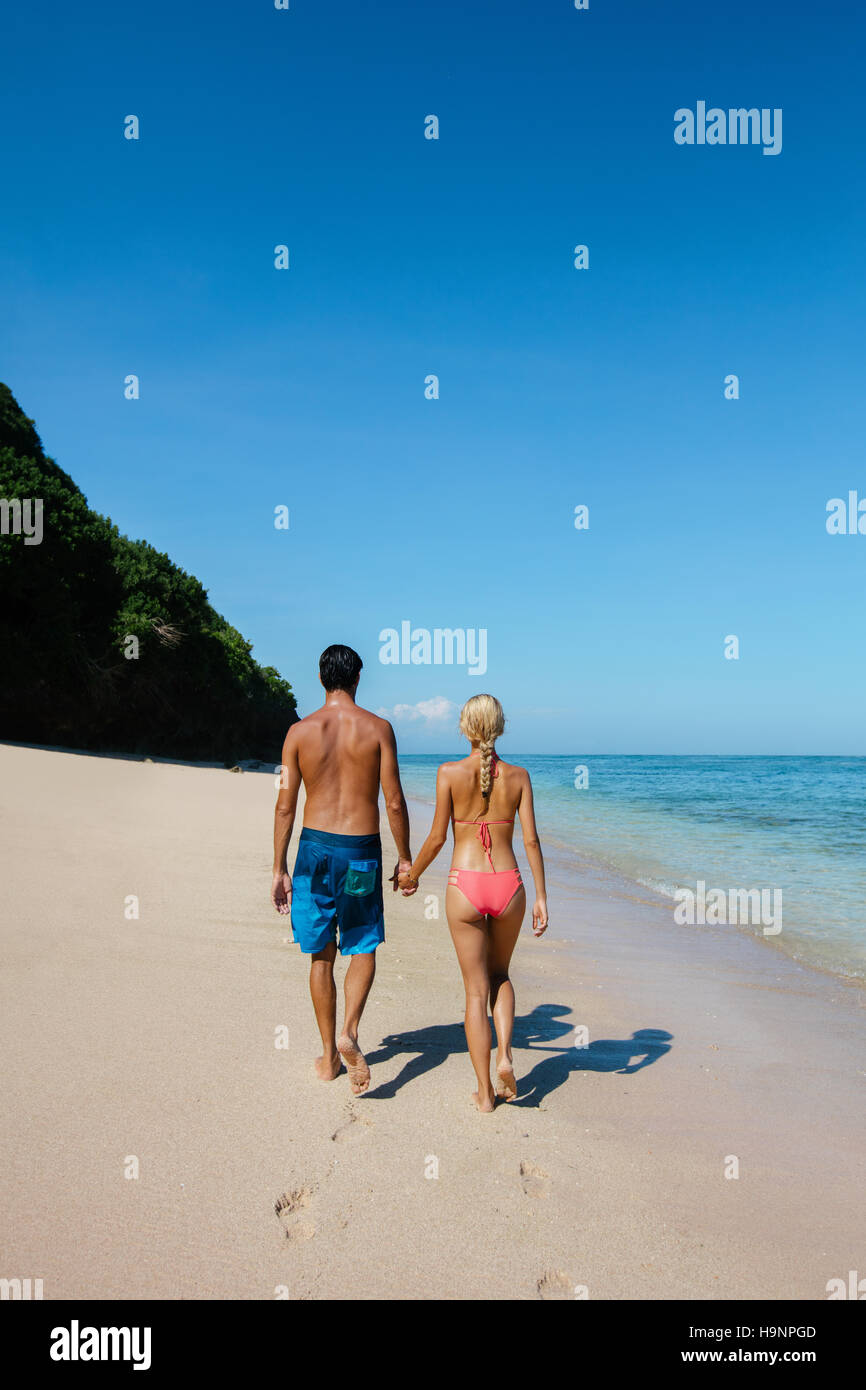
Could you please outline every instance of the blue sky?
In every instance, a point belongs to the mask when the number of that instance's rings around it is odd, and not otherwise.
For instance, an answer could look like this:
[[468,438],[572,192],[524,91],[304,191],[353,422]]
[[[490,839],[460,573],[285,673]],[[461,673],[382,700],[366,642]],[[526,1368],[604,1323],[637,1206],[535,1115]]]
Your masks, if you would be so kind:
[[[147,539],[204,582],[212,601],[294,685],[302,714],[318,702],[317,657],[331,640],[352,643],[366,660],[361,699],[376,710],[438,702],[444,719],[397,716],[401,749],[454,750],[453,707],[482,688],[498,694],[510,718],[505,752],[863,752],[865,536],[827,536],[826,501],[865,487],[863,206],[861,86],[864,20],[848,3],[703,6],[596,0],[582,13],[566,0],[447,0],[434,6],[294,0],[288,13],[259,3],[73,7],[51,1],[6,17],[7,63],[0,103],[5,203],[0,253],[0,374],[36,421],[46,448],[125,533]],[[783,151],[674,144],[674,111],[697,104],[783,109]],[[489,667],[482,677],[451,666],[381,664],[379,633],[406,620],[416,628],[486,628]],[[590,269],[574,270],[572,247],[589,245]],[[274,270],[274,246],[290,246],[290,270]],[[740,400],[723,399],[726,374],[740,376]],[[124,400],[126,374],[140,376],[141,399]],[[140,140],[123,139],[123,118],[140,117]],[[590,506],[589,531],[574,530],[574,507]],[[273,529],[276,505],[290,507],[290,530]],[[740,637],[740,660],[723,659],[726,635]],[[426,115],[440,117],[440,140],[424,140]],[[429,373],[440,377],[440,399],[424,399]]]

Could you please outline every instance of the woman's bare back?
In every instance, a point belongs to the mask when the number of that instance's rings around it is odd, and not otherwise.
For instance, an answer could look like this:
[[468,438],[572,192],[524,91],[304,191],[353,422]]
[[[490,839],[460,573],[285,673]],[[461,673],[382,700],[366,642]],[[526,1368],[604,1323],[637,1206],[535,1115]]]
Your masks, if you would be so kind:
[[493,759],[490,798],[486,803],[480,791],[480,766],[477,757],[471,757],[442,766],[447,773],[452,805],[454,844],[452,867],[478,871],[490,871],[490,865],[479,830],[483,821],[489,825],[490,857],[496,870],[505,870],[516,866],[512,843],[514,825],[527,777],[525,769]]

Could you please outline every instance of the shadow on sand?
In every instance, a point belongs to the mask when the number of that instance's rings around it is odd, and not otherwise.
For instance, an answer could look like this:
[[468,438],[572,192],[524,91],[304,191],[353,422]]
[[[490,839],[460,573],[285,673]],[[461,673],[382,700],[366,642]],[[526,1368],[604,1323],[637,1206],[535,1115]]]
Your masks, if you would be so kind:
[[[567,1006],[547,1004],[538,1006],[529,1014],[515,1017],[514,1044],[516,1049],[549,1054],[537,1062],[528,1073],[518,1076],[518,1098],[511,1105],[535,1107],[549,1094],[565,1082],[570,1073],[580,1071],[613,1072],[620,1074],[632,1074],[650,1065],[670,1050],[672,1034],[660,1029],[639,1029],[628,1039],[597,1039],[581,1049],[572,1043],[558,1046],[548,1045],[573,1034],[574,1024],[566,1020],[571,1011]],[[371,1066],[407,1054],[414,1054],[394,1079],[371,1088],[366,1097],[372,1099],[391,1099],[402,1086],[439,1066],[451,1052],[468,1053],[462,1023],[450,1023],[389,1035],[375,1051],[365,1055]],[[516,1073],[520,1072],[524,1058],[515,1057]]]

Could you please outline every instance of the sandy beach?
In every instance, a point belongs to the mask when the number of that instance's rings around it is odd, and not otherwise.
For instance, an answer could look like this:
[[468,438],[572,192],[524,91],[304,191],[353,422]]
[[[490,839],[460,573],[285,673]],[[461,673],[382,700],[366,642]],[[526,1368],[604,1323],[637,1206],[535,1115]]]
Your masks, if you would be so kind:
[[[661,904],[595,872],[552,881],[550,933],[537,943],[525,927],[515,957],[519,1101],[482,1117],[469,1100],[474,1083],[462,1033],[462,987],[444,916],[445,852],[414,898],[386,897],[387,937],[360,1037],[374,1073],[370,1093],[354,1100],[345,1074],[325,1085],[311,1073],[318,1040],[308,996],[306,963],[269,903],[273,774],[0,746],[3,901],[2,1276],[43,1279],[45,1299],[397,1299],[823,1299],[828,1280],[866,1269],[863,1223],[864,1082],[862,993],[735,933],[678,927]],[[427,831],[427,808],[413,808],[413,846]],[[587,1028],[589,1047],[574,1047],[577,1027]],[[385,826],[387,873],[395,857]]]

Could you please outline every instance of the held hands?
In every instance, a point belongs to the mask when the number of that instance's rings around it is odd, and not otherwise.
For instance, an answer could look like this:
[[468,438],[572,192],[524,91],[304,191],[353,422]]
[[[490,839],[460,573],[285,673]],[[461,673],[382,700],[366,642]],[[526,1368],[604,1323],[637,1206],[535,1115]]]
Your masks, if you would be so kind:
[[412,878],[412,864],[410,860],[399,860],[390,881],[393,883],[395,893],[399,887],[404,896],[408,897],[416,892],[419,885],[417,881]]
[[292,891],[292,881],[289,872],[274,873],[271,891],[271,901],[277,912],[281,915],[288,915],[291,909]]
[[548,924],[548,914],[546,898],[542,896],[537,898],[532,910],[532,929],[535,936],[540,937],[546,929]]

